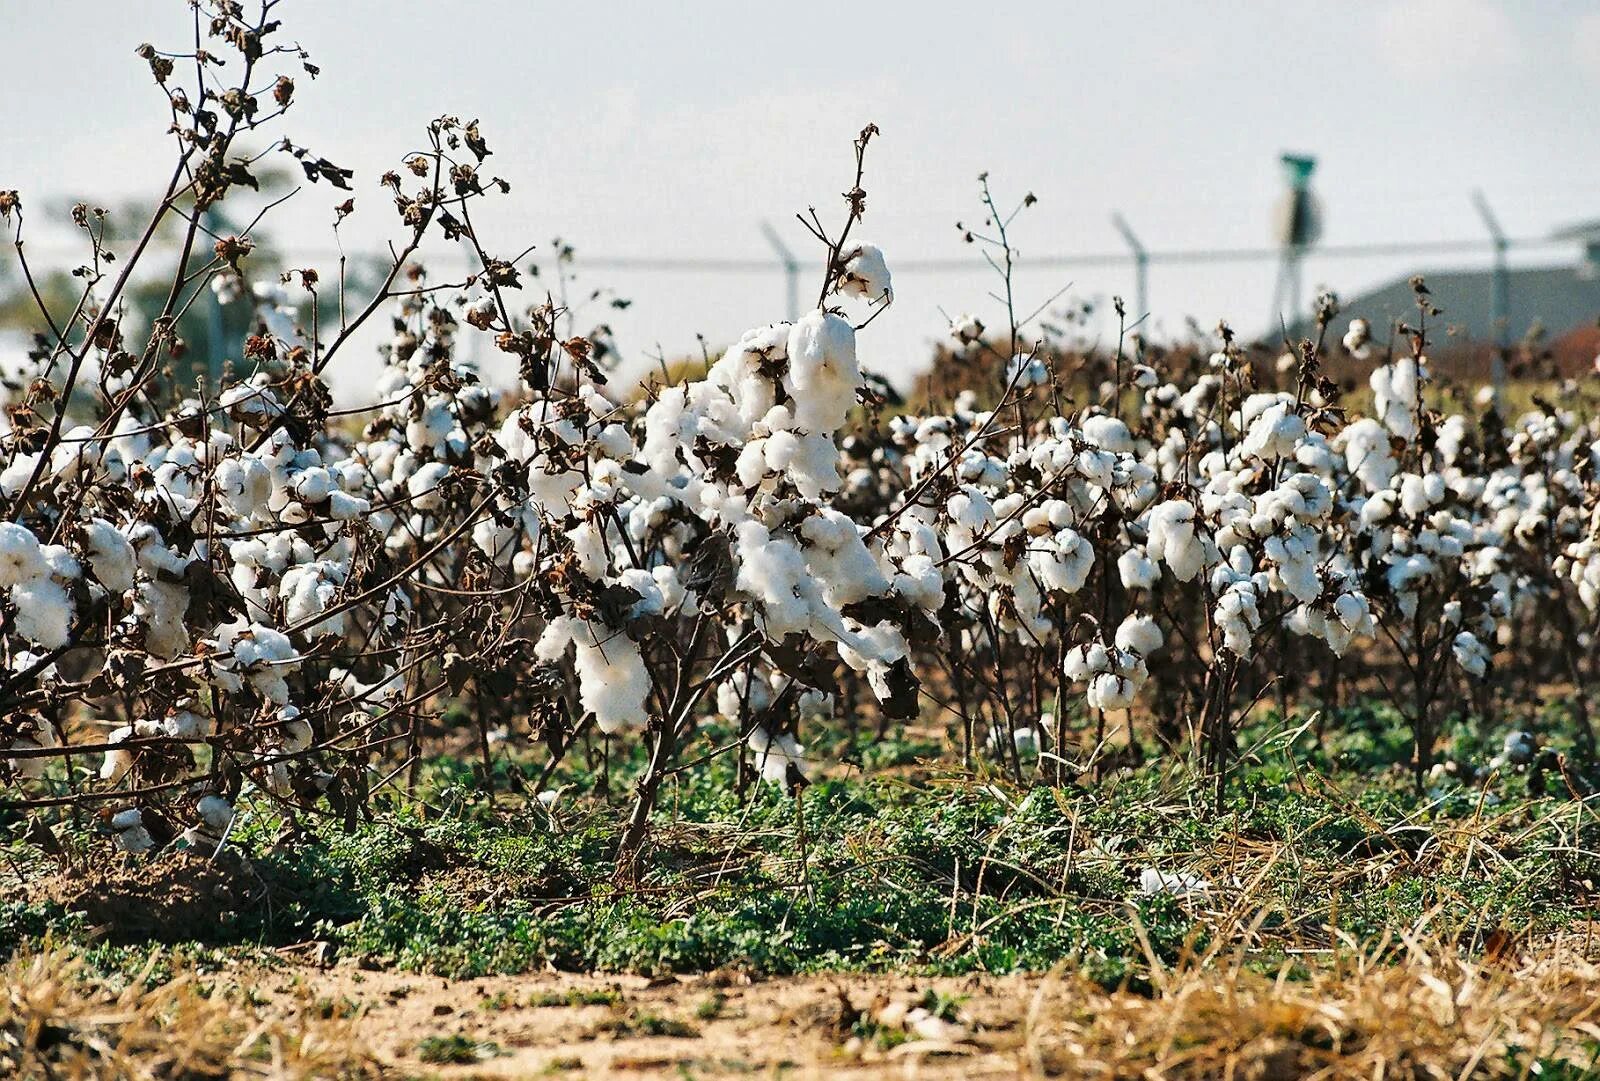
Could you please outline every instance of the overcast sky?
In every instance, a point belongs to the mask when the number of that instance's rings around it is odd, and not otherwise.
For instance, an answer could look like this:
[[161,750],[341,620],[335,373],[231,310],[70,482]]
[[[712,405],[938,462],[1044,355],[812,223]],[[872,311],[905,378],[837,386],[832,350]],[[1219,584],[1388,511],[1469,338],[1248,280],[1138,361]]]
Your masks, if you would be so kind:
[[[1315,153],[1327,243],[1452,240],[1482,235],[1469,192],[1482,187],[1512,235],[1533,236],[1600,213],[1600,5],[1583,1],[1401,0],[1390,3],[872,3],[445,3],[432,0],[286,0],[278,14],[324,72],[315,82],[304,78],[282,132],[356,172],[358,215],[348,226],[347,247],[374,249],[397,228],[376,182],[440,112],[479,118],[495,153],[484,168],[511,180],[514,192],[478,223],[499,255],[559,235],[593,257],[765,258],[759,222],[774,221],[808,264],[803,295],[813,293],[821,262],[791,216],[811,204],[837,222],[855,133],[869,120],[883,130],[868,159],[866,229],[894,262],[969,256],[953,224],[975,216],[976,176],[984,169],[1007,198],[1032,190],[1041,200],[1017,226],[1024,257],[1118,250],[1108,214],[1120,209],[1154,250],[1267,245],[1282,150]],[[0,187],[18,188],[35,208],[55,195],[110,201],[159,189],[169,165],[164,102],[132,50],[140,40],[181,48],[188,21],[180,0],[6,0],[3,117],[0,121]],[[635,305],[614,322],[627,352],[693,353],[697,330],[717,345],[786,314],[780,275],[590,271],[585,285],[613,285]],[[997,318],[983,272],[900,272],[894,309],[862,335],[863,362],[903,381],[943,326],[939,308]],[[1266,327],[1274,267],[1267,263],[1155,269],[1151,284],[1152,325],[1169,330],[1226,319],[1251,332]],[[279,244],[326,266],[333,193],[309,186],[275,220]],[[1394,274],[1487,258],[1470,255],[1411,260],[1310,260],[1305,278],[1352,293]],[[1077,297],[1132,293],[1128,268],[1023,271],[1023,297],[1039,301],[1070,282]],[[1570,259],[1558,248],[1519,255],[1526,260]]]

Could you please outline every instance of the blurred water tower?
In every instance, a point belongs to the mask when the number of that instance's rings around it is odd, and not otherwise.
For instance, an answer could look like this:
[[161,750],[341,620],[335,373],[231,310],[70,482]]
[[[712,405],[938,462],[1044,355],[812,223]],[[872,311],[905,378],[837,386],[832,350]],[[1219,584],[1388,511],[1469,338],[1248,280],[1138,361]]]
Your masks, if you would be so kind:
[[1280,258],[1272,305],[1270,334],[1280,325],[1293,326],[1299,318],[1301,298],[1301,264],[1305,253],[1322,235],[1322,218],[1320,205],[1309,185],[1316,163],[1315,157],[1284,153],[1280,158],[1287,189],[1274,208],[1274,239],[1280,249]]

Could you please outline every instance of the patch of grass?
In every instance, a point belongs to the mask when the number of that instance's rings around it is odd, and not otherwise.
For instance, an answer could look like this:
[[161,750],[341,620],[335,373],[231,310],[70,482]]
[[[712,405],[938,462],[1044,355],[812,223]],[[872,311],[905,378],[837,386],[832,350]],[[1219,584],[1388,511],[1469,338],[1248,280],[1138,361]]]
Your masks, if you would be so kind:
[[546,992],[535,994],[528,1000],[527,1005],[534,1008],[555,1007],[615,1006],[621,1003],[622,997],[619,992],[607,989],[574,989],[563,992]]
[[[404,802],[348,833],[330,826],[277,842],[282,824],[258,808],[243,817],[234,837],[249,859],[252,905],[159,956],[147,946],[109,944],[55,902],[23,899],[0,902],[0,950],[52,935],[83,944],[91,965],[132,977],[154,958],[158,975],[176,962],[205,971],[243,950],[317,940],[365,963],[458,977],[543,969],[660,973],[732,969],[775,974],[836,970],[889,970],[948,974],[1048,970],[1065,961],[1103,986],[1151,989],[1151,958],[1168,967],[1188,955],[1248,940],[1247,960],[1267,972],[1345,936],[1367,942],[1422,927],[1446,927],[1471,946],[1498,928],[1537,935],[1558,930],[1593,909],[1588,883],[1600,879],[1600,821],[1561,794],[1531,794],[1521,776],[1506,776],[1489,791],[1448,782],[1419,797],[1403,770],[1405,727],[1391,711],[1348,710],[1322,744],[1309,729],[1287,745],[1266,736],[1289,727],[1272,720],[1241,732],[1241,747],[1270,746],[1237,766],[1221,812],[1181,763],[1114,770],[1091,787],[1029,788],[986,772],[976,779],[930,762],[915,771],[827,778],[804,792],[804,863],[797,801],[763,786],[737,796],[726,757],[677,778],[663,803],[639,881],[619,884],[612,875],[619,811],[586,795],[565,799],[559,821],[464,795],[446,815]],[[1203,878],[1210,889],[1190,897],[1143,894],[1139,876],[1146,867]],[[553,1005],[617,1005],[614,991],[563,993]],[[625,786],[637,754],[613,762],[613,791]],[[424,773],[455,787],[459,765],[430,764]],[[573,773],[571,791],[592,791],[593,775]],[[441,789],[423,794],[437,808]]]
[[497,1044],[475,1041],[461,1034],[447,1036],[429,1036],[420,1041],[418,1047],[418,1058],[423,1062],[437,1065],[454,1064],[472,1064],[497,1055],[501,1052]]
[[644,1037],[693,1038],[698,1036],[698,1030],[686,1022],[648,1011],[636,1011],[611,1017],[595,1026],[594,1033],[620,1039]]

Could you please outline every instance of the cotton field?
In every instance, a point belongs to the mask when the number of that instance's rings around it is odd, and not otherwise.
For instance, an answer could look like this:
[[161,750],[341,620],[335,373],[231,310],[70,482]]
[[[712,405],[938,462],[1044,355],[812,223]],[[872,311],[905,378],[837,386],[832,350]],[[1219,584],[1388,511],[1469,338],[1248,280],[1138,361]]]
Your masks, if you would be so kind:
[[[756,326],[702,358],[625,376],[602,324],[590,330],[525,260],[524,244],[474,224],[514,183],[489,173],[494,123],[443,115],[380,177],[357,175],[276,130],[318,70],[269,15],[226,0],[199,4],[195,35],[228,61],[184,84],[193,51],[138,50],[171,110],[177,164],[146,225],[79,203],[67,215],[83,247],[65,308],[25,243],[46,205],[29,191],[0,190],[32,341],[6,356],[0,460],[0,822],[23,900],[0,912],[0,956],[29,946],[43,927],[108,927],[112,942],[250,942],[444,974],[856,970],[949,975],[1074,969],[1099,987],[1167,994],[1166,966],[1207,973],[1237,946],[1234,980],[1347,950],[1380,967],[1395,940],[1485,973],[1537,936],[1548,945],[1593,911],[1592,800],[1600,779],[1590,707],[1600,589],[1600,396],[1587,378],[1466,383],[1435,362],[1450,310],[1416,277],[1409,316],[1377,327],[1322,292],[1304,325],[1262,344],[1227,324],[1158,343],[1119,297],[1116,337],[1090,345],[1065,334],[1015,277],[1033,195],[1008,201],[985,174],[963,236],[993,268],[993,292],[952,313],[932,371],[906,396],[881,376],[897,253],[870,242],[876,125],[838,156],[844,197],[800,217],[812,240],[801,315]],[[374,280],[268,253],[264,157],[284,159],[336,216],[387,215],[392,239]],[[844,1006],[832,1032],[861,1058],[916,1040],[975,1047],[982,1026],[933,986],[895,1008]],[[236,328],[218,378],[186,364],[192,304]],[[375,349],[379,368],[350,407],[333,396],[352,354]],[[604,1032],[680,1036],[634,1013]],[[453,1063],[491,1057],[472,1040],[437,1052]],[[466,250],[466,274],[436,271],[435,256]]]

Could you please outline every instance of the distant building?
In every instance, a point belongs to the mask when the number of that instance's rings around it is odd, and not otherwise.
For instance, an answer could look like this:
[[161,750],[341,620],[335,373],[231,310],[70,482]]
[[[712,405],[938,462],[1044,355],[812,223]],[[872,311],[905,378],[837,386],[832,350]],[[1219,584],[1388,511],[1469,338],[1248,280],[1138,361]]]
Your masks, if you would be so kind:
[[[1587,350],[1600,314],[1600,219],[1557,231],[1551,239],[1576,241],[1580,252],[1572,264],[1540,267],[1513,267],[1509,270],[1506,337],[1513,345],[1535,326],[1543,329],[1545,343],[1561,342],[1562,369],[1568,369],[1568,351],[1576,356]],[[1494,270],[1484,268],[1422,271],[1434,304],[1443,313],[1429,331],[1435,353],[1450,351],[1479,352],[1493,345],[1499,337],[1493,316]],[[1361,295],[1341,298],[1341,319],[1361,317],[1367,319],[1380,340],[1398,320],[1415,326],[1418,311],[1409,276],[1397,279]],[[1595,359],[1591,351],[1581,362],[1585,368]]]

